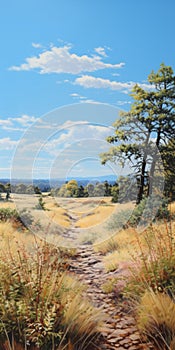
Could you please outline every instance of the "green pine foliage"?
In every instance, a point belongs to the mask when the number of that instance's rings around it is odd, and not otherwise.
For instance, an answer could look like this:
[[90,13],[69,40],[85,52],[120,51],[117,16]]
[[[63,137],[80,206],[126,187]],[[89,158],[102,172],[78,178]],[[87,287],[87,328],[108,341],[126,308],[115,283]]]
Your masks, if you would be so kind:
[[[165,162],[162,161],[161,155],[166,147],[169,153],[172,149],[169,145],[174,138],[175,122],[175,77],[171,67],[161,64],[158,72],[152,71],[148,78],[150,85],[150,90],[145,90],[136,84],[132,92],[133,103],[129,112],[121,112],[120,118],[116,120],[113,125],[115,129],[115,133],[107,138],[107,142],[113,145],[108,152],[101,154],[102,165],[109,161],[114,162],[118,161],[123,166],[129,163],[138,179],[138,185],[137,204],[141,201],[144,195],[145,185],[147,186],[147,196],[152,195],[157,189],[157,183],[156,176],[165,173],[164,166]],[[174,158],[174,153],[171,153],[171,162]],[[171,164],[167,157],[168,164]]]

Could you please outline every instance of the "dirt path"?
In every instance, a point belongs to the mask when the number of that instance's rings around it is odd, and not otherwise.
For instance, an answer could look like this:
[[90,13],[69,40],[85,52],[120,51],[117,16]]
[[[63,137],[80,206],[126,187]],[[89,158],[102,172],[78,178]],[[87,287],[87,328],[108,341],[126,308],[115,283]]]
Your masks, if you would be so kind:
[[[122,304],[120,300],[111,293],[109,294],[105,294],[102,289],[102,285],[112,273],[106,273],[103,266],[102,260],[103,256],[99,253],[95,253],[91,245],[82,245],[77,250],[77,255],[71,262],[70,271],[77,276],[82,283],[86,285],[86,292],[89,298],[94,305],[94,306],[99,307],[105,312],[106,318],[105,325],[101,331],[101,336],[98,342],[95,346],[95,349],[102,350],[116,350],[114,349],[123,350],[127,349],[130,350],[146,350],[153,349],[152,345],[150,344],[141,343],[140,337],[133,317],[124,308],[124,303]],[[76,230],[76,218],[74,216],[71,229],[69,233],[70,237],[73,234],[78,233],[78,227]]]

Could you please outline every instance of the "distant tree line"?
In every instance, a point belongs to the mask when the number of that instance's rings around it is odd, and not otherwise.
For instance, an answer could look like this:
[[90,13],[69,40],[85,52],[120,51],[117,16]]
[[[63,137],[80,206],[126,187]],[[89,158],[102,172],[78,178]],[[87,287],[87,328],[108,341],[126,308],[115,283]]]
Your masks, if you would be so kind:
[[[49,193],[53,196],[68,198],[75,198],[98,197],[112,197],[112,202],[125,202],[132,201],[136,200],[136,195],[139,185],[139,181],[135,177],[131,176],[120,176],[116,182],[112,184],[107,181],[107,180],[103,182],[89,183],[85,186],[79,185],[77,181],[73,179],[65,183],[60,187],[56,188],[52,188]],[[43,191],[37,186],[22,184],[12,185],[8,184],[0,184],[0,199],[10,199],[10,193],[25,194],[31,195],[33,194],[37,194],[41,196]],[[1,194],[4,194],[3,198],[2,198]],[[145,189],[146,192],[146,186]]]
[[67,182],[60,187],[51,190],[51,195],[55,196],[67,198],[72,198],[95,197],[112,197],[112,202],[125,202],[134,200],[136,191],[137,184],[132,177],[126,176],[120,176],[118,180],[114,184],[110,184],[107,180],[103,182],[89,183],[86,186],[80,185],[79,186],[77,181],[73,179]]
[[2,194],[5,194],[5,198],[7,201],[10,197],[10,194],[11,190],[10,185],[9,183],[5,184],[0,183],[0,200],[4,199],[2,198]]
[[68,181],[59,188],[54,189],[50,192],[54,195],[61,197],[72,197],[76,198],[87,197],[111,196],[111,191],[112,185],[110,184],[106,181],[104,183],[98,182],[97,181],[94,185],[93,183],[89,183],[85,186],[81,185],[80,186],[76,180],[72,179],[73,180]]
[[39,187],[37,186],[30,185],[26,185],[21,183],[16,185],[11,185],[10,183],[4,184],[0,183],[0,197],[2,200],[2,194],[6,194],[6,199],[9,199],[10,197],[10,193],[14,193],[25,194],[31,194],[35,193],[36,194],[40,194],[42,193]]

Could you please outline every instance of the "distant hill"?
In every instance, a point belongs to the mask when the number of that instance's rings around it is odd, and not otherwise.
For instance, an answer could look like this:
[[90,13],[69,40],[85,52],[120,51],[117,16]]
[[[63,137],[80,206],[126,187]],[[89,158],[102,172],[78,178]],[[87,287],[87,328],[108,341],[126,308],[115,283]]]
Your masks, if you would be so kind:
[[[113,184],[115,183],[117,179],[117,175],[113,176],[115,175],[102,175],[104,176],[84,177],[77,177],[73,178],[78,182],[79,185],[83,185],[84,186],[88,184],[88,183],[92,183],[94,184],[98,182],[101,182],[108,181],[108,183]],[[72,178],[67,178],[68,181],[72,179]]]
[[[49,187],[54,188],[59,187],[67,181],[71,181],[69,180],[74,179],[78,182],[79,185],[85,186],[89,183],[94,183],[108,181],[108,183],[113,184],[115,183],[117,179],[117,175],[103,175],[103,176],[83,177],[69,177],[65,179],[50,179],[52,180],[46,179],[35,179],[33,180],[33,184],[34,186],[38,186],[41,190],[41,191],[51,188]],[[23,184],[27,185],[31,185],[31,180],[25,179],[13,179],[13,185]],[[11,182],[10,179],[5,178],[7,179],[0,179],[0,183],[6,184]]]

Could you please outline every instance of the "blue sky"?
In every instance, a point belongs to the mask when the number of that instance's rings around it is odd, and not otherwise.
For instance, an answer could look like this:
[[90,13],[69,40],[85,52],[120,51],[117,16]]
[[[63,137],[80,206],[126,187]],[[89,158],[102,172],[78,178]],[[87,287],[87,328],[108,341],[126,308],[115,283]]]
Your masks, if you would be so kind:
[[[18,0],[1,2],[0,19],[0,38],[1,48],[0,71],[0,154],[1,158],[0,171],[0,178],[9,177],[11,167],[16,170],[11,172],[18,177],[28,177],[29,168],[23,166],[25,160],[29,161],[33,176],[44,177],[54,173],[66,176],[60,172],[60,161],[66,173],[73,169],[72,160],[76,165],[72,175],[97,175],[97,169],[99,174],[111,172],[109,168],[94,165],[98,160],[98,149],[105,150],[107,146],[102,147],[103,140],[110,131],[102,125],[110,126],[116,117],[118,109],[129,109],[132,100],[129,95],[134,84],[138,83],[147,88],[147,77],[152,69],[157,70],[161,62],[172,66],[175,70],[175,29],[174,22],[175,4],[174,0],[149,0],[145,1],[135,0],[49,0],[25,1]],[[38,136],[43,132],[42,144],[36,147],[30,162],[30,155],[33,145],[32,134],[36,129],[33,123],[40,123],[41,127],[38,132]],[[50,133],[44,134],[43,123],[47,123],[47,131],[52,118],[50,112],[58,108],[59,112],[55,114],[55,122],[50,129]],[[109,117],[96,106],[100,103],[108,104],[116,108],[114,113],[110,107]],[[72,116],[71,104],[84,104],[84,112],[77,106],[77,116]],[[86,137],[89,150],[76,146]],[[86,113],[87,106],[91,103],[94,109],[92,114]],[[22,142],[28,144],[28,148],[23,148],[18,152]],[[62,118],[61,106],[70,106],[64,112]],[[74,143],[74,154],[80,155],[74,159],[71,152]],[[93,121],[100,125],[92,130]],[[13,159],[16,146],[18,156]],[[61,161],[58,156],[59,152],[63,152]],[[92,150],[94,161],[88,161],[92,156]],[[67,168],[65,162],[71,159]],[[82,122],[81,126],[76,125],[78,121]],[[73,119],[75,125],[69,125]],[[59,136],[55,133],[58,127]],[[35,167],[32,165],[35,158]]]

